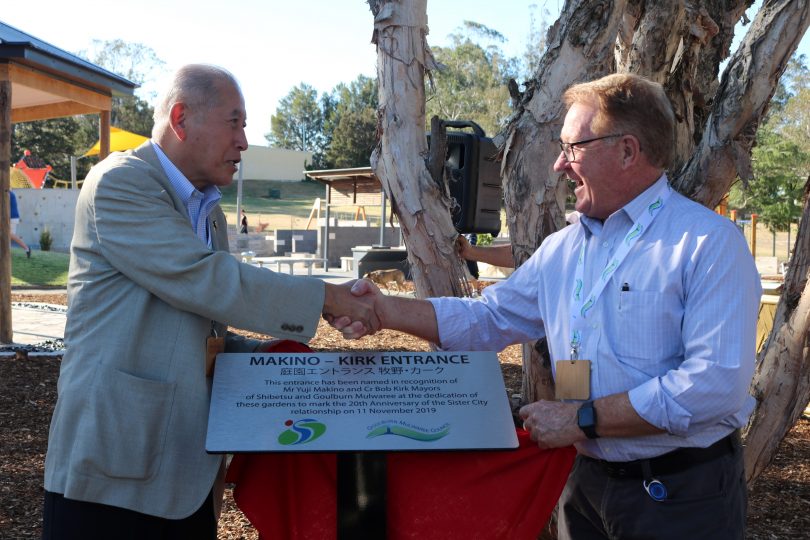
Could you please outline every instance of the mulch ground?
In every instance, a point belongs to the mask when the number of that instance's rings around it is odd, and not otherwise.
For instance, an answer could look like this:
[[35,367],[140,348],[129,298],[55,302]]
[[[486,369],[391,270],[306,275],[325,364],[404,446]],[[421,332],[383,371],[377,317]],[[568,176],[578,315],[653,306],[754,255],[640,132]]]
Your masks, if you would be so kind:
[[[28,360],[16,360],[13,355],[0,356],[0,485],[0,538],[40,538],[43,469],[49,423],[56,398],[56,387],[60,357],[31,356]],[[762,475],[749,494],[748,538],[753,540],[807,538],[810,528],[810,421],[801,418],[782,442],[775,460]],[[365,350],[428,350],[423,341],[395,332],[385,331],[357,342],[346,342],[327,325],[323,324],[310,344],[316,350],[328,351],[352,349]],[[219,538],[227,540],[256,540],[259,536],[233,502],[230,490],[226,490],[225,510],[219,525]],[[514,345],[499,355],[506,385],[510,393],[519,393],[521,380],[520,349]],[[66,305],[65,295],[40,295],[12,294],[12,300],[16,302],[34,301]]]

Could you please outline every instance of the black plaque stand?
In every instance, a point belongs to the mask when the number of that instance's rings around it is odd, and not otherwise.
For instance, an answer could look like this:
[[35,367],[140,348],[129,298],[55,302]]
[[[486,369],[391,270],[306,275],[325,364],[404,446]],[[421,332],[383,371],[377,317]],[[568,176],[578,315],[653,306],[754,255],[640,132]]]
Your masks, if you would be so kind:
[[337,540],[377,540],[386,538],[386,505],[387,477],[386,452],[346,452],[337,454]]

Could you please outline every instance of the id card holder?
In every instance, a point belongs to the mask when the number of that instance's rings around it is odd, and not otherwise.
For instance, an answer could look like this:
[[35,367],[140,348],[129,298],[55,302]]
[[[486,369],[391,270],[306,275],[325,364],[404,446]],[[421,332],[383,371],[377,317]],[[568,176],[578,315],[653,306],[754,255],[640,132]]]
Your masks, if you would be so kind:
[[570,359],[558,360],[555,365],[556,369],[555,386],[555,398],[558,400],[586,400],[590,398],[590,360]]
[[205,373],[206,377],[212,377],[213,374],[216,355],[225,351],[225,341],[223,337],[211,336],[207,338],[206,343]]

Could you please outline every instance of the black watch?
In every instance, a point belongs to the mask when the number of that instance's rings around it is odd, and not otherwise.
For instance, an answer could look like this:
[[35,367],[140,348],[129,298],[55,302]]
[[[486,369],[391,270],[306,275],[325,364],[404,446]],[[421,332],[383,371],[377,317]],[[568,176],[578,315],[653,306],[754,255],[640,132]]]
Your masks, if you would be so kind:
[[586,401],[579,407],[577,414],[577,422],[578,426],[589,439],[594,439],[599,437],[596,431],[597,415],[596,411],[594,407],[593,401]]

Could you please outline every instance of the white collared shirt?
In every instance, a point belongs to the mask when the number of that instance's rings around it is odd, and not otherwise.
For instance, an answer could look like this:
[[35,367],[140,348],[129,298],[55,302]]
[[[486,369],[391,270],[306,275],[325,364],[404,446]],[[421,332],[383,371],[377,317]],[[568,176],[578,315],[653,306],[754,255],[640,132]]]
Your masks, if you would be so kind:
[[[591,360],[591,399],[627,391],[635,411],[649,423],[665,430],[668,434],[630,438],[601,438],[577,444],[579,450],[588,455],[617,462],[658,456],[677,447],[706,447],[735,429],[744,426],[755,402],[747,393],[754,370],[756,322],[761,291],[759,277],[745,239],[732,222],[674,192],[658,216],[629,253],[589,315],[589,326],[584,333],[579,358]],[[503,282],[484,289],[481,299],[442,298],[431,299],[436,311],[442,347],[449,350],[500,350],[508,345],[547,337],[552,362],[568,358],[570,347],[570,299],[581,242],[585,242],[584,290],[589,290],[640,213],[645,210],[666,176],[662,176],[654,185],[603,222],[582,215],[579,222],[549,236],[531,258]]]

